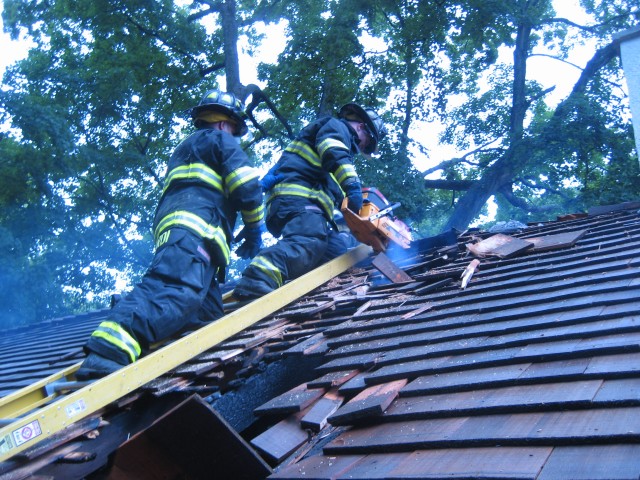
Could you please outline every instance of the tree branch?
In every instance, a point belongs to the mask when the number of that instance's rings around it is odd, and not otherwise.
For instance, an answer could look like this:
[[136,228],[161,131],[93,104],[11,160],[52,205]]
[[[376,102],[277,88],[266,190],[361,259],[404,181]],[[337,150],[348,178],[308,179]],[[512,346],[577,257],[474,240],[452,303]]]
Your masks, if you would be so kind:
[[546,89],[538,94],[527,99],[527,103],[530,104],[555,90],[556,86],[553,86]]
[[203,77],[213,72],[221,70],[225,68],[225,62],[221,62],[205,68],[200,69],[200,73]]
[[538,206],[532,205],[527,202],[523,199],[516,196],[511,189],[511,186],[505,186],[499,190],[499,193],[502,194],[505,199],[514,206],[530,213],[543,213],[556,210],[562,207],[561,205],[548,205]]
[[463,163],[474,165],[474,163],[466,159],[479,152],[484,152],[496,150],[501,150],[499,149],[494,149],[484,150],[489,145],[495,142],[495,140],[484,144],[460,157],[455,158],[446,160],[435,166],[422,172],[423,176],[426,176],[434,172],[448,168]]
[[558,23],[562,23],[590,33],[598,33],[605,27],[615,24],[619,21],[631,17],[637,17],[640,12],[640,10],[631,10],[631,11],[617,15],[607,19],[607,21],[603,23],[592,25],[584,25],[578,24],[568,19],[561,17],[546,18],[540,21],[539,25]]
[[556,195],[566,200],[572,200],[572,198],[567,195],[563,192],[552,187],[546,184],[544,185],[538,185],[531,181],[525,178],[516,178],[513,182],[518,182],[527,187],[532,189],[539,190],[544,190],[548,192]]
[[[619,40],[615,40],[607,45],[598,49],[591,59],[587,63],[581,74],[568,97],[559,104],[554,112],[553,117],[556,119],[563,118],[570,107],[574,98],[585,91],[590,80],[596,75],[599,70],[607,64],[614,58],[618,56],[620,51]],[[553,126],[553,122],[550,124]]]
[[269,135],[257,121],[253,115],[253,111],[257,108],[259,104],[264,102],[274,115],[279,122],[285,127],[289,138],[293,139],[294,135],[293,130],[286,120],[280,113],[275,105],[267,95],[262,90],[259,86],[252,84],[245,86],[244,94],[242,99],[243,101],[250,96],[252,97],[251,101],[245,110],[253,125],[261,132],[263,136],[268,137]]
[[455,191],[468,191],[477,181],[471,180],[453,180],[437,179],[433,180],[425,179],[424,182],[425,188],[432,189],[439,189]]

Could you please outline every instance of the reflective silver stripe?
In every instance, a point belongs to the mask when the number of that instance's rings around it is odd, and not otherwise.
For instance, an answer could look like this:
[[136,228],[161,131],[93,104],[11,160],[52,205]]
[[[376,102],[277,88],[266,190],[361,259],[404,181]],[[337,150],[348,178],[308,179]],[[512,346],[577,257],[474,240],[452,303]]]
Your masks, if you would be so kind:
[[124,329],[117,323],[112,321],[103,321],[92,334],[92,336],[102,339],[115,346],[126,353],[129,357],[131,362],[135,362],[139,357],[141,353],[141,348],[138,342]]
[[227,189],[229,193],[233,193],[235,189],[252,180],[259,178],[258,172],[254,169],[250,167],[246,166],[247,167],[241,167],[235,170],[225,178],[225,182]]
[[158,224],[154,232],[154,236],[157,243],[161,234],[168,229],[174,227],[186,227],[201,237],[214,242],[219,248],[224,257],[226,264],[229,263],[230,250],[224,232],[221,227],[214,225],[208,224],[200,217],[190,212],[184,211],[176,211],[162,218]]
[[312,165],[318,167],[322,167],[320,159],[318,155],[310,146],[303,142],[299,141],[292,141],[285,149],[285,151],[297,154],[303,158]]
[[264,219],[265,215],[264,206],[261,204],[258,208],[251,210],[241,210],[241,214],[243,221],[244,225],[252,225],[250,224],[259,225],[264,223]]
[[276,282],[277,287],[281,287],[283,283],[282,279],[282,275],[279,269],[263,256],[256,256],[250,264],[263,272]]
[[171,170],[167,175],[165,179],[165,183],[163,188],[163,192],[167,190],[171,183],[177,180],[184,179],[197,179],[223,193],[223,186],[222,177],[212,169],[204,164],[200,163],[191,163],[193,164],[179,166]]
[[336,139],[328,138],[321,141],[318,145],[318,152],[321,158],[323,157],[326,151],[331,148],[336,148],[344,150],[349,151],[349,148],[341,141]]
[[333,214],[333,202],[329,196],[324,192],[320,190],[311,189],[300,185],[288,183],[279,183],[272,188],[268,193],[267,201],[276,196],[283,195],[288,195],[304,197],[318,202],[328,217],[326,218],[332,218]]
[[337,168],[334,173],[334,177],[341,186],[347,179],[355,178],[357,180],[359,179],[354,166],[350,164],[344,164]]

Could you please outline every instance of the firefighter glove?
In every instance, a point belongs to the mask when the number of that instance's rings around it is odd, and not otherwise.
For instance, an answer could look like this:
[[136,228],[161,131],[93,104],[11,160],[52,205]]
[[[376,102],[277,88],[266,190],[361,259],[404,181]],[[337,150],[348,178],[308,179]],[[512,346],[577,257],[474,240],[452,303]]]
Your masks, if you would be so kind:
[[348,201],[348,207],[353,213],[359,214],[359,212],[362,207],[363,202],[363,198],[361,186],[359,182],[353,182],[346,186],[345,187],[345,193],[347,197]]
[[269,171],[260,181],[263,191],[267,191],[271,189],[277,183],[282,180],[283,176],[278,174],[274,174]]
[[240,258],[247,259],[255,257],[262,247],[262,234],[264,230],[263,224],[262,226],[252,228],[245,226],[234,239],[234,243],[244,240],[242,244],[237,248],[236,253]]
[[263,191],[269,191],[272,187],[283,179],[283,176],[277,173],[278,163],[275,163],[269,170],[260,181]]

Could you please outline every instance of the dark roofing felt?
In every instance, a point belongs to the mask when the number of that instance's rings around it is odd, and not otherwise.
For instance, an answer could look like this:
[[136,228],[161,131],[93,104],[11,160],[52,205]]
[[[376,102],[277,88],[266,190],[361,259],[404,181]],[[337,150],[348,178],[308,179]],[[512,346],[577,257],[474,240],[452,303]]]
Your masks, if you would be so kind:
[[[284,359],[313,359],[318,367],[300,384],[252,408],[259,421],[241,434],[273,469],[270,478],[444,478],[623,479],[640,477],[640,204],[628,204],[531,226],[507,233],[512,243],[496,245],[492,232],[468,232],[417,241],[409,252],[388,251],[388,256],[413,279],[405,283],[392,283],[367,260],[196,361],[145,388],[157,394],[188,386],[214,404],[240,381],[257,375],[268,364]],[[28,354],[14,362],[11,369],[31,381],[39,364],[44,370],[52,357],[70,355],[80,347],[101,316],[99,312],[79,323],[75,341],[68,330],[56,336],[52,323],[47,331],[48,348],[35,347],[46,337],[29,330],[13,336]],[[0,346],[0,393],[20,385],[2,363],[17,346],[5,337]],[[475,258],[466,245],[489,242],[489,256],[482,257],[466,288],[461,288],[461,275]],[[215,382],[232,363],[236,380]]]

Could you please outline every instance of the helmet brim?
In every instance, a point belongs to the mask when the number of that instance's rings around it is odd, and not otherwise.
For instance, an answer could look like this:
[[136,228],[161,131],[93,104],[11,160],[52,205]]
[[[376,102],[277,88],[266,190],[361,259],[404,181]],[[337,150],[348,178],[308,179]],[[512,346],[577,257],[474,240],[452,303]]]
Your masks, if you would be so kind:
[[241,137],[248,133],[248,127],[246,123],[246,119],[239,115],[230,108],[228,108],[222,105],[214,104],[206,104],[192,107],[189,111],[190,116],[194,121],[202,112],[214,112],[221,113],[229,117],[237,126],[237,130],[234,136]]

